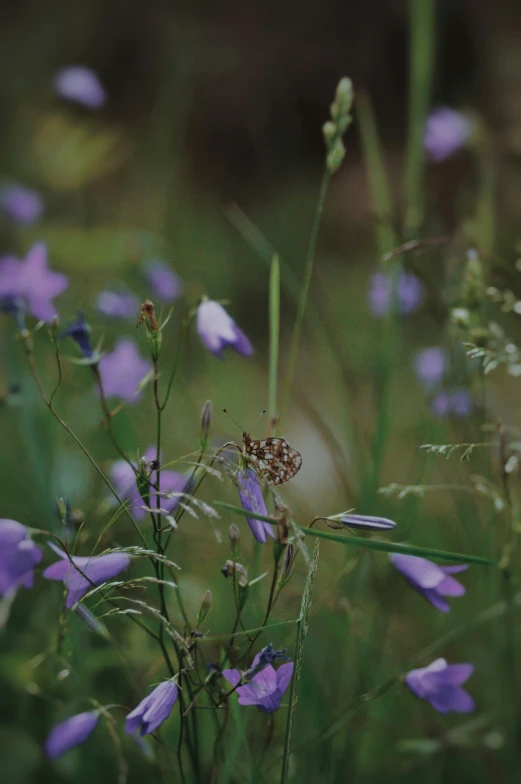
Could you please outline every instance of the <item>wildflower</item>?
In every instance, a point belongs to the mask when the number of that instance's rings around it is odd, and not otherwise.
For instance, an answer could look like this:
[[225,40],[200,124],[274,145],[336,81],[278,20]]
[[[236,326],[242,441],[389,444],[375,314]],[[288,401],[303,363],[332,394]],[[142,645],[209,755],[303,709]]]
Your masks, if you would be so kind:
[[182,294],[183,288],[182,282],[179,276],[174,273],[166,262],[160,259],[155,259],[147,262],[144,266],[146,276],[149,284],[157,300],[161,302],[172,302]]
[[28,536],[27,528],[17,521],[6,519],[0,519],[0,595],[4,596],[15,592],[19,586],[32,588],[34,580],[33,569],[40,561],[42,557],[42,550],[36,546]]
[[274,646],[270,643],[261,650],[252,664],[252,665],[244,674],[244,679],[250,680],[259,672],[267,666],[272,664],[279,659],[289,659],[286,655],[286,649],[275,650]]
[[450,608],[448,603],[444,597],[457,597],[465,594],[465,587],[449,575],[467,570],[468,565],[440,566],[424,558],[395,553],[389,556],[393,564],[401,573],[413,588],[419,592],[430,603],[443,612],[448,612]]
[[82,312],[78,312],[76,320],[69,325],[66,330],[59,335],[60,340],[61,339],[68,337],[75,341],[86,359],[90,359],[95,355],[90,344],[90,327],[86,323]]
[[[238,480],[240,500],[243,509],[261,515],[268,516],[267,510],[256,474],[250,467],[244,470],[240,469],[237,475]],[[267,534],[274,538],[274,533],[271,524],[253,518],[247,517],[247,521],[254,536],[257,542],[265,544]]]
[[[403,315],[408,315],[415,311],[422,303],[424,296],[424,287],[420,280],[412,273],[401,272],[396,283],[395,304],[399,313]],[[392,300],[392,279],[389,274],[377,273],[372,276],[369,295],[370,307],[373,314],[378,317],[383,317],[390,311]]]
[[438,712],[446,714],[452,711],[465,713],[474,710],[474,701],[470,694],[460,686],[470,677],[474,669],[472,664],[468,663],[462,664],[448,665],[445,659],[439,658],[426,667],[413,670],[408,673],[405,678],[405,683],[414,695],[421,699],[427,700]]
[[197,311],[197,330],[203,342],[210,352],[222,360],[224,348],[230,347],[243,356],[247,356],[253,354],[253,347],[248,339],[221,305],[214,301],[205,298],[200,304]]
[[70,609],[75,604],[92,588],[100,585],[124,571],[130,565],[130,556],[125,553],[110,553],[105,555],[84,557],[74,556],[69,558],[66,553],[50,542],[50,547],[59,555],[61,559],[45,569],[42,576],[47,579],[63,581],[67,591],[66,608]]
[[[143,508],[144,502],[137,488],[136,481],[136,475],[129,463],[123,459],[114,462],[109,469],[109,475],[119,497],[124,501],[129,501],[128,507],[136,520],[141,520],[145,518],[146,512]],[[187,489],[188,478],[183,474],[168,469],[160,470],[160,493],[181,493]],[[171,513],[179,503],[180,497],[174,495],[173,497],[161,499],[161,507]],[[156,448],[152,446],[146,450],[144,457],[151,461],[155,460]],[[150,479],[154,485],[157,481],[157,472],[152,471]],[[151,488],[151,495],[155,494],[153,488]]]
[[415,356],[414,366],[416,374],[421,383],[427,388],[436,387],[442,380],[448,365],[448,360],[446,351],[440,347],[431,347],[421,351]]
[[47,251],[45,243],[36,243],[29,251],[26,257],[23,261],[11,256],[0,259],[0,310],[15,316],[22,325],[24,314],[28,312],[36,318],[50,323],[56,313],[52,300],[66,289],[68,285],[68,280],[66,276],[49,270],[47,264]]
[[131,319],[135,317],[139,309],[139,299],[133,293],[123,291],[117,292],[108,290],[104,290],[98,294],[95,305],[98,311],[104,315],[113,318]]
[[40,196],[33,190],[16,183],[11,183],[0,186],[0,207],[7,215],[11,219],[16,223],[24,225],[31,225],[39,219],[43,211],[43,202]]
[[[244,685],[238,686],[244,676],[238,669],[225,669],[222,674],[232,687],[237,687],[239,705],[254,705],[263,712],[271,713],[279,709],[282,698],[290,683],[294,666],[293,661],[281,665],[276,671],[270,663],[251,678],[249,682]],[[252,671],[259,664],[262,652],[255,656],[252,665]]]
[[438,393],[431,402],[431,407],[434,414],[439,418],[452,414],[460,419],[471,415],[473,405],[471,396],[467,390],[463,389],[457,389],[448,391],[444,390]]
[[96,74],[90,69],[86,67],[78,65],[64,67],[56,75],[54,81],[54,88],[57,94],[66,99],[83,105],[89,108],[99,108],[104,105],[106,98],[105,92]]
[[461,113],[451,108],[442,106],[432,111],[427,120],[424,135],[424,146],[428,159],[434,162],[440,162],[451,156],[467,144],[472,134],[472,124],[470,119]]
[[140,729],[140,736],[153,733],[168,717],[177,699],[178,689],[175,683],[171,681],[164,681],[155,688],[147,697],[143,699],[133,711],[127,715],[125,731],[129,734],[133,733],[135,730]]
[[134,342],[127,338],[122,338],[117,342],[113,351],[102,358],[99,364],[99,368],[104,391],[107,398],[114,397],[121,398],[128,401],[137,402],[142,393],[139,386],[152,369],[151,363],[140,356]]
[[73,716],[61,723],[55,726],[51,731],[45,742],[45,749],[48,756],[53,759],[61,755],[70,749],[85,742],[93,731],[97,724],[99,719],[99,711],[86,711]]
[[340,516],[335,516],[328,518],[346,527],[359,529],[372,530],[388,530],[396,527],[396,523],[389,519],[381,517],[348,514],[344,514]]

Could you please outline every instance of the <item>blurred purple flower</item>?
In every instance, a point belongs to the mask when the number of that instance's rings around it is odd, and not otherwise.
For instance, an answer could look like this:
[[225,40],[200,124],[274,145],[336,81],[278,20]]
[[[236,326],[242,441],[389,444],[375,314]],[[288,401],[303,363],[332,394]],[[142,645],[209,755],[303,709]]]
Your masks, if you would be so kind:
[[96,74],[89,68],[78,65],[65,67],[56,74],[54,81],[54,88],[57,94],[66,99],[83,105],[92,108],[99,108],[104,105],[106,98],[105,92]]
[[461,113],[451,108],[442,106],[433,110],[427,119],[424,136],[424,146],[428,159],[434,162],[440,162],[451,156],[467,144],[471,136],[472,130],[472,123],[470,119]]
[[405,578],[409,584],[434,606],[443,612],[448,612],[450,608],[448,603],[444,597],[458,597],[464,595],[466,591],[465,587],[450,575],[467,569],[468,565],[440,566],[424,558],[395,553],[390,555],[390,560],[395,567]]
[[25,259],[21,261],[14,257],[8,256],[0,259],[0,310],[14,315],[23,322],[23,317],[26,312],[30,313],[36,318],[49,323],[52,319],[56,312],[52,300],[66,289],[68,285],[68,278],[62,274],[50,271],[47,265],[47,251],[45,243],[37,243],[31,247]]
[[[263,712],[272,713],[279,708],[282,698],[288,687],[293,673],[294,663],[289,661],[275,670],[271,664],[265,667],[246,684],[237,688],[239,705],[254,705]],[[241,672],[236,669],[225,669],[222,674],[232,687],[236,687],[241,679]],[[255,669],[260,660],[261,652],[254,657],[251,669]]]
[[396,523],[389,519],[380,517],[350,514],[345,514],[340,517],[336,516],[332,518],[334,521],[347,527],[352,528],[370,530],[389,530],[396,527]]
[[141,396],[142,390],[138,388],[141,383],[152,370],[152,363],[139,355],[135,342],[127,338],[120,338],[112,352],[102,357],[99,363],[99,368],[104,391],[106,398],[117,397],[133,403],[137,402]]
[[203,342],[210,352],[219,358],[223,359],[223,350],[230,347],[243,356],[247,356],[253,354],[253,347],[248,339],[221,305],[214,301],[204,298],[197,309],[197,330]]
[[4,596],[14,592],[20,586],[32,588],[34,580],[33,569],[40,561],[42,557],[42,550],[36,546],[28,536],[27,528],[17,521],[6,519],[0,519],[0,595]]
[[73,716],[61,723],[55,726],[51,731],[45,742],[45,747],[47,755],[52,759],[56,758],[72,748],[85,742],[93,731],[97,724],[99,719],[99,711],[86,711]]
[[465,713],[470,712],[474,709],[474,701],[470,694],[460,686],[472,675],[474,667],[471,663],[448,665],[445,659],[439,658],[426,667],[413,670],[408,673],[405,678],[405,683],[416,697],[426,700],[440,713],[446,714],[452,711]]
[[418,352],[415,358],[414,365],[416,374],[421,383],[427,388],[431,388],[440,384],[447,369],[448,365],[448,360],[447,353],[442,347],[431,347]]
[[434,414],[439,418],[452,414],[460,419],[469,416],[472,412],[473,405],[471,395],[467,390],[461,389],[456,390],[448,391],[444,390],[438,393],[431,402],[431,407]]
[[90,359],[95,355],[90,344],[90,327],[86,324],[83,313],[78,312],[76,320],[70,323],[66,330],[63,331],[59,336],[60,340],[69,336],[77,345],[86,359]]
[[[408,315],[415,311],[422,303],[424,296],[424,287],[420,280],[411,273],[401,272],[397,280],[396,289],[396,304],[399,314]],[[378,317],[383,317],[389,312],[392,300],[392,276],[382,273],[375,273],[371,279],[369,295],[370,308],[373,314]]]
[[142,700],[134,710],[127,715],[125,731],[130,734],[139,729],[141,736],[153,733],[169,716],[174,705],[177,699],[178,691],[176,684],[171,681],[165,681],[160,684],[146,697]]
[[[250,467],[245,470],[239,470],[237,475],[241,505],[247,511],[263,515],[268,516],[268,512],[264,501],[258,479],[254,471]],[[247,521],[254,536],[257,542],[265,544],[267,534],[274,538],[274,534],[272,525],[266,522],[258,520],[254,518],[247,517]]]
[[24,225],[30,225],[38,220],[42,214],[44,206],[41,198],[38,193],[33,190],[16,183],[5,184],[0,187],[0,208],[15,222]]
[[174,273],[166,262],[160,259],[154,259],[145,263],[144,268],[146,276],[156,298],[161,302],[171,302],[178,298],[182,293],[183,289],[182,281],[178,275]]
[[95,305],[98,311],[107,317],[128,319],[137,318],[140,303],[138,297],[130,292],[116,292],[108,290],[104,290],[98,294]]
[[49,541],[49,546],[59,555],[61,559],[45,569],[42,576],[47,579],[63,581],[67,591],[66,607],[69,609],[85,595],[91,588],[102,584],[124,571],[130,565],[130,556],[125,553],[110,553],[105,555],[84,557],[74,556],[70,559],[67,554],[55,545]]
[[[124,501],[130,501],[129,508],[133,516],[137,521],[145,518],[144,502],[137,488],[136,481],[136,475],[127,461],[121,459],[113,463],[109,470],[109,476],[120,498]],[[160,471],[160,488],[162,493],[180,493],[185,490],[189,480],[187,476],[172,470],[165,469]],[[173,498],[161,498],[161,507],[169,512],[173,511],[179,503],[180,498],[175,496]],[[150,446],[143,455],[151,461],[156,459],[156,447]],[[157,472],[153,471],[151,475],[151,481],[155,483],[157,479]]]

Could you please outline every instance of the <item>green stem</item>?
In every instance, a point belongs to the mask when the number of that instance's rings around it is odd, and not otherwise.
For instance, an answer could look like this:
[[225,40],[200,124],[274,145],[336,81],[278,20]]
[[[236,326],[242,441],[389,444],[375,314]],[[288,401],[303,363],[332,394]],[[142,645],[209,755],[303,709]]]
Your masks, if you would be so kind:
[[269,355],[269,381],[268,404],[268,411],[270,435],[274,434],[277,414],[277,390],[280,322],[280,267],[279,258],[276,253],[273,257],[270,272],[269,299],[269,322],[270,332]]
[[327,166],[324,170],[315,212],[308,248],[307,258],[294,327],[290,347],[286,376],[285,389],[281,411],[281,421],[284,417],[288,406],[295,373],[298,352],[302,328],[313,270],[320,224],[331,175]]
[[426,119],[431,97],[434,63],[436,20],[436,0],[409,0],[410,42],[409,75],[409,103],[408,136],[405,177],[405,209],[404,232],[406,240],[415,238],[422,224],[424,208],[423,185],[425,161],[423,140]]

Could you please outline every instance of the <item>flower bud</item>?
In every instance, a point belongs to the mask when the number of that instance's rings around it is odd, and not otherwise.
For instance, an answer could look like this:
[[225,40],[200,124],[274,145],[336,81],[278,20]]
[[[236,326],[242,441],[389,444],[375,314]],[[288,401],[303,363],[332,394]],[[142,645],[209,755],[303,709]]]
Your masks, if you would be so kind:
[[207,615],[210,609],[212,601],[212,594],[210,590],[207,590],[204,596],[198,611],[196,623],[196,627],[199,628],[201,624]]
[[240,535],[240,531],[237,525],[232,523],[228,530],[229,537],[231,544],[232,556],[234,561],[238,555],[239,551]]
[[202,448],[206,447],[209,439],[209,435],[212,423],[212,404],[211,400],[207,400],[202,410],[201,415],[200,422],[201,428],[200,443]]

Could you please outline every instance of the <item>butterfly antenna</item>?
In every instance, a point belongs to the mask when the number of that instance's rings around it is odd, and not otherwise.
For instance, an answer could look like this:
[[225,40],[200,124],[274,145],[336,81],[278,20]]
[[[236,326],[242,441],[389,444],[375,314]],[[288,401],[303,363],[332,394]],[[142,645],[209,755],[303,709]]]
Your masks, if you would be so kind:
[[250,434],[257,424],[263,415],[266,414],[266,409],[263,409],[255,421],[253,425],[248,432],[248,436]]
[[242,433],[243,432],[245,431],[243,429],[239,424],[231,415],[227,410],[228,409],[222,408],[223,412],[228,415],[233,422],[238,426]]

